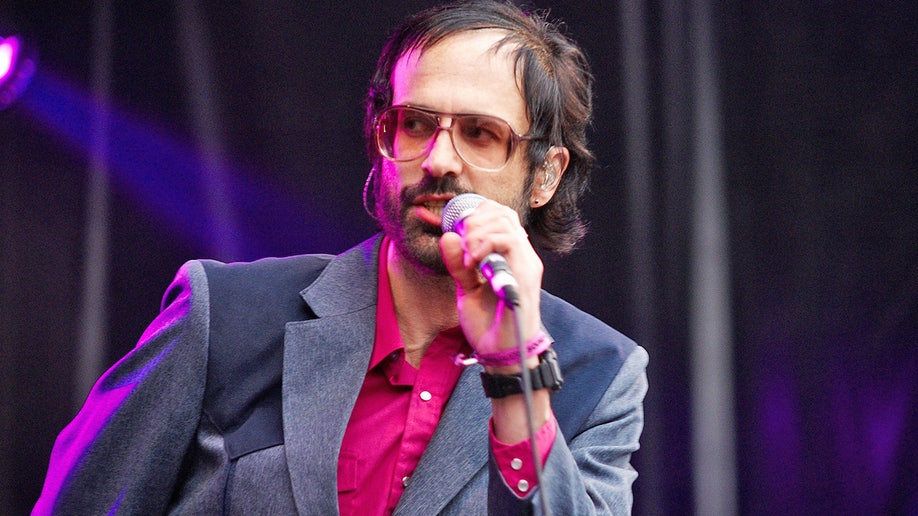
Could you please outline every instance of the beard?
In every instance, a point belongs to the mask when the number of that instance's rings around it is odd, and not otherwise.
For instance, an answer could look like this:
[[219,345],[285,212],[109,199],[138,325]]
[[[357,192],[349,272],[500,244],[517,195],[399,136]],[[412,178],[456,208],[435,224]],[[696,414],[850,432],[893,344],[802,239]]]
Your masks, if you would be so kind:
[[[397,192],[390,185],[396,185],[396,181],[387,181],[385,177],[380,177],[375,193],[377,219],[385,233],[401,255],[418,268],[437,275],[449,275],[448,271],[442,257],[439,245],[439,240],[443,233],[441,228],[427,223],[410,215],[414,208],[413,200],[422,195],[441,195],[448,194],[454,196],[466,193],[475,193],[470,189],[460,184],[456,176],[450,175],[439,177],[425,175],[422,180]],[[508,204],[518,212],[525,228],[530,214],[528,199],[521,190]]]
[[437,177],[426,176],[418,183],[404,188],[399,192],[385,188],[386,180],[380,180],[376,198],[378,202],[377,215],[383,230],[400,254],[417,267],[438,275],[447,275],[448,271],[443,261],[439,246],[439,239],[442,234],[442,229],[410,216],[413,209],[413,199],[421,195],[440,195],[447,194],[458,195],[470,191],[460,186],[455,176]]

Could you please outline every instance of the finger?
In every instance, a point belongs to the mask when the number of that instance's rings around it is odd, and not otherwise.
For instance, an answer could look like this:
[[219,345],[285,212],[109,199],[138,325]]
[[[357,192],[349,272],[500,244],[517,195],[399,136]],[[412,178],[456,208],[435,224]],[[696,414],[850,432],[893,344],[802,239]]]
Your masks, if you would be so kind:
[[528,235],[520,223],[517,214],[508,208],[504,211],[484,213],[472,220],[471,216],[463,237],[469,257],[476,262],[493,252],[508,256],[518,250],[524,250],[528,245]]
[[495,253],[500,254],[509,260],[515,260],[515,256],[524,257],[529,244],[528,239],[519,235],[505,233],[493,232],[484,234],[481,238],[477,238],[471,237],[467,239],[469,260],[475,263],[479,262],[491,253]]
[[448,271],[456,282],[457,288],[464,292],[468,292],[481,286],[481,281],[476,268],[465,267],[464,258],[465,253],[462,247],[462,239],[458,234],[451,232],[447,232],[442,235],[440,242],[441,254]]

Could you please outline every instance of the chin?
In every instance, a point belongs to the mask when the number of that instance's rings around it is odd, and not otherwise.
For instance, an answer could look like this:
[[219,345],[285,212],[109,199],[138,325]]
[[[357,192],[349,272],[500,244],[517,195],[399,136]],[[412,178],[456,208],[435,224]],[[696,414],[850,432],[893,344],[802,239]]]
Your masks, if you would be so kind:
[[439,246],[439,239],[437,238],[432,246],[428,245],[413,246],[409,245],[407,251],[406,256],[414,265],[424,269],[428,272],[440,275],[448,275],[448,271],[442,258]]
[[423,222],[412,216],[412,209],[394,202],[388,203],[383,202],[378,219],[382,228],[398,252],[419,270],[429,274],[448,275],[448,271],[442,258],[439,245],[439,241],[442,231],[439,227]]
[[403,256],[416,267],[426,272],[441,275],[448,275],[448,271],[442,258],[439,245],[440,232],[435,233],[426,231],[409,231],[399,235],[389,235],[392,241]]

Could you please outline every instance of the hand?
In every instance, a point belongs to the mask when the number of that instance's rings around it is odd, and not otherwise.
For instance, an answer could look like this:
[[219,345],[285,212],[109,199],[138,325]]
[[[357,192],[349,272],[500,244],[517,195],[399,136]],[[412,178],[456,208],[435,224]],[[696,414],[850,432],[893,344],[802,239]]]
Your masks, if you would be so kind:
[[446,266],[456,283],[459,322],[470,345],[479,353],[486,354],[516,347],[517,342],[511,310],[491,289],[489,284],[479,275],[478,266],[481,260],[490,253],[498,253],[505,258],[518,283],[519,305],[517,309],[521,324],[522,337],[524,341],[534,337],[540,326],[539,297],[544,266],[530,243],[516,211],[493,201],[485,201],[463,220],[462,234],[446,232],[440,240],[441,252]]

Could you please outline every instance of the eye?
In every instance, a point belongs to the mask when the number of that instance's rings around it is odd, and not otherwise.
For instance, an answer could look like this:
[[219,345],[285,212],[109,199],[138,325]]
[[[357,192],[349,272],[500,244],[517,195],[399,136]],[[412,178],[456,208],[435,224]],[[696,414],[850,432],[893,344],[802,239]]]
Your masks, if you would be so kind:
[[462,136],[467,142],[479,145],[491,145],[495,143],[504,143],[509,137],[509,129],[502,121],[488,117],[471,116],[462,118],[460,128]]
[[422,112],[410,110],[403,110],[400,114],[398,127],[401,132],[413,137],[426,137],[433,133],[436,129],[437,123],[434,117]]

